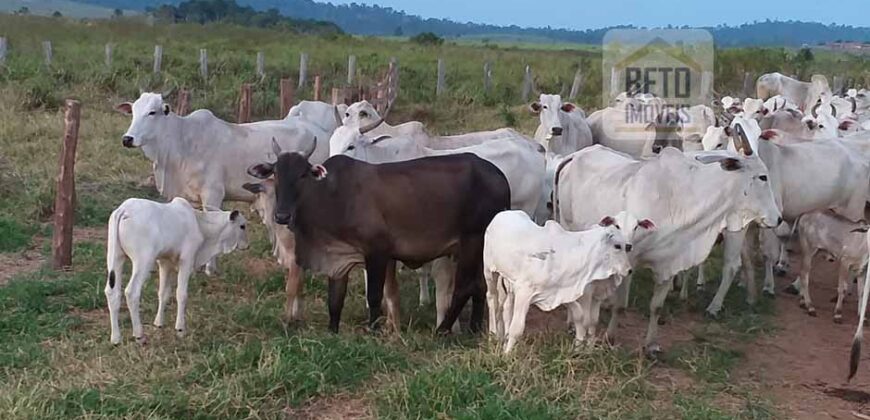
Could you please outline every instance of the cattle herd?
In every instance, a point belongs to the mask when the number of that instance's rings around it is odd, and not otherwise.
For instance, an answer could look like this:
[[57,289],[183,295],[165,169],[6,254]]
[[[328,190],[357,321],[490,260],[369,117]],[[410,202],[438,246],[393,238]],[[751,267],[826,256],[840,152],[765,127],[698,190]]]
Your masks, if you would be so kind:
[[[721,284],[706,313],[716,317],[731,284],[749,255],[760,253],[765,259],[763,294],[774,295],[774,273],[785,271],[787,242],[797,237],[803,257],[799,277],[792,286],[809,315],[816,315],[808,290],[812,256],[819,252],[841,262],[834,322],[841,322],[844,297],[869,260],[864,210],[870,196],[870,92],[864,89],[833,93],[822,75],[805,83],[774,72],[757,79],[757,98],[718,97],[709,104],[675,109],[656,96],[633,89],[618,96],[610,106],[589,114],[556,95],[543,95],[528,108],[541,119],[533,140],[510,128],[448,136],[431,135],[419,121],[390,126],[367,101],[347,106],[305,101],[293,107],[285,119],[245,124],[228,123],[201,109],[183,117],[173,113],[160,94],[144,93],[134,102],[116,106],[133,119],[121,142],[127,148],[139,148],[153,164],[155,183],[167,204],[132,198],[113,211],[108,226],[106,295],[110,311],[112,344],[122,341],[118,323],[125,255],[132,261],[132,275],[124,291],[136,340],[146,341],[139,315],[140,289],[156,261],[159,271],[159,305],[154,324],[162,327],[170,274],[177,270],[177,332],[183,335],[189,275],[205,265],[207,275],[216,271],[216,256],[247,246],[246,220],[238,211],[220,211],[223,201],[248,201],[266,226],[278,262],[287,269],[285,320],[302,319],[302,270],[328,277],[329,330],[338,332],[350,271],[363,265],[370,328],[399,327],[397,261],[413,270],[427,265],[435,284],[438,334],[458,331],[461,309],[471,300],[469,331],[482,331],[488,307],[488,329],[510,352],[523,332],[527,311],[532,304],[547,312],[565,304],[578,345],[594,341],[602,303],[608,303],[612,313],[605,335],[614,337],[621,308],[626,306],[633,268],[650,268],[655,282],[644,351],[653,358],[661,349],[658,343],[659,315],[674,282],[682,283],[681,298],[687,298],[686,271],[698,267],[698,284],[704,283],[703,265],[720,239],[724,248]],[[607,129],[638,108],[655,109],[655,119],[627,140]],[[857,283],[861,319],[853,341],[850,377],[857,371],[870,276]],[[757,298],[754,271],[743,268],[750,304]],[[420,303],[429,301],[427,275],[420,275]]]

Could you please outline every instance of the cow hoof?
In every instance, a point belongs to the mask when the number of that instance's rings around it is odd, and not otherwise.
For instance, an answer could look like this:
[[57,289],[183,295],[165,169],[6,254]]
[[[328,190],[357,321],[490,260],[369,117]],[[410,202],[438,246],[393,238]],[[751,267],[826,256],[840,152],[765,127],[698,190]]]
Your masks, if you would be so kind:
[[808,309],[808,308],[805,302],[801,301],[799,304],[799,307],[802,309],[806,309],[804,310]]
[[836,303],[837,299],[838,301],[838,296],[834,295],[836,296],[834,296],[828,301],[831,303]]
[[773,270],[773,274],[778,277],[783,277],[787,275],[789,271],[781,268],[774,268]]
[[762,296],[769,298],[774,299],[776,296],[775,292],[771,290],[764,289],[763,291],[762,289]]
[[183,338],[185,335],[185,331],[181,329],[176,329],[176,336],[180,338]]
[[109,339],[112,345],[116,346],[120,344],[121,344],[121,337],[113,337]]
[[705,313],[705,318],[706,318],[710,320],[718,321],[720,319],[720,315],[718,310],[716,311],[712,311],[708,309]]
[[817,314],[815,308],[810,308],[808,309],[807,310],[807,314],[812,317],[817,317]]
[[148,344],[148,340],[147,336],[144,335],[140,337],[136,337],[135,339],[138,345],[143,345],[143,346]]
[[663,317],[659,317],[658,321],[657,319],[657,324],[661,326],[666,324],[666,319]]
[[656,361],[660,358],[663,352],[660,345],[656,343],[657,344],[652,344],[645,347],[644,351],[645,355],[649,360]]
[[842,324],[843,320],[842,319],[842,315],[834,315],[833,320],[834,323],[837,324]]
[[453,333],[450,329],[442,328],[437,328],[435,332],[436,336],[443,337],[451,336]]
[[614,339],[613,335],[607,334],[605,334],[603,338],[603,342],[607,344],[609,346],[615,346],[616,344],[615,337]]
[[797,295],[799,294],[799,290],[793,285],[790,284],[790,285],[783,289],[783,293],[784,292],[788,294]]

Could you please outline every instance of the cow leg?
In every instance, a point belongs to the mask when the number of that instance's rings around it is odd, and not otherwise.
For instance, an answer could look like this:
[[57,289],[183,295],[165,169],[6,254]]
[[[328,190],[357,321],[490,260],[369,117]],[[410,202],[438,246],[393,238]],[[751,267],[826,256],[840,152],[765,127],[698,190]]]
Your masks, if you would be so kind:
[[161,328],[164,326],[164,314],[167,302],[171,297],[171,290],[169,287],[169,277],[171,273],[171,262],[166,261],[157,260],[159,276],[158,293],[158,309],[153,323],[156,327]]
[[[751,248],[747,240],[741,250],[741,270],[746,281],[747,301],[748,304],[753,305],[757,302],[757,287],[753,261],[751,254]],[[765,258],[765,265],[768,265],[769,259]]]
[[509,353],[523,333],[525,325],[527,313],[531,303],[532,294],[527,290],[522,290],[516,293],[513,309],[512,319],[508,331],[508,339],[504,349],[505,354]]
[[400,319],[399,292],[399,288],[396,276],[396,268],[397,262],[391,259],[387,266],[385,274],[384,293],[385,298],[383,302],[385,311],[387,315],[387,326],[396,332],[400,332],[400,328],[401,324]]
[[347,274],[341,277],[329,279],[328,294],[328,300],[330,323],[329,330],[334,333],[338,333],[340,321],[347,289]]
[[367,299],[369,306],[369,326],[370,330],[378,330],[381,316],[381,305],[384,293],[384,286],[389,259],[382,257],[377,256],[366,258],[367,288]]
[[775,288],[774,277],[777,272],[782,273],[787,270],[784,268],[787,264],[782,262],[787,260],[786,243],[778,238],[772,229],[762,229],[760,233],[764,259],[765,271],[764,284],[762,292],[765,296],[771,297],[775,297]]
[[[801,257],[802,263],[799,279],[800,279],[801,307],[806,309],[807,313],[811,316],[816,316],[816,311],[811,302],[809,290],[809,280],[814,252],[804,252]],[[802,248],[803,249],[807,250],[810,248]]]
[[583,312],[584,308],[579,301],[575,301],[565,304],[567,313],[573,324],[575,336],[573,345],[576,347],[582,346],[585,342],[587,334],[585,318]]
[[498,272],[491,271],[488,267],[484,267],[483,274],[487,287],[486,296],[489,314],[488,323],[489,332],[497,337],[501,335],[498,330],[499,325],[496,320],[500,311],[498,303],[499,297],[499,293],[498,284],[500,276]]
[[286,322],[301,321],[303,317],[303,293],[304,281],[301,267],[293,262],[288,269],[285,279],[285,293],[286,297],[284,318]]
[[689,280],[688,282],[689,270],[685,270],[677,275],[680,282],[680,291],[679,298],[683,301],[688,301],[688,288]]
[[153,267],[154,262],[154,258],[141,258],[133,261],[131,279],[125,290],[125,295],[127,304],[130,314],[133,332],[133,336],[139,344],[147,344],[147,338],[144,334],[140,316],[140,304],[141,290],[144,283],[147,279]]
[[[456,265],[451,257],[442,257],[432,261],[432,271],[435,281],[436,321],[436,326],[440,326],[445,317],[447,311],[449,307],[454,291],[454,278],[456,270]],[[455,321],[451,327],[451,332],[455,333],[459,333],[459,323]]]
[[[505,289],[503,294],[499,295],[501,311],[501,323],[502,329],[499,338],[502,343],[506,338],[505,334],[510,328],[513,318],[515,295],[514,291],[509,291]],[[504,287],[503,284],[499,284],[499,287]]]
[[[457,267],[454,278],[454,290],[451,302],[444,319],[439,325],[436,331],[441,334],[446,333],[448,327],[455,322],[468,299],[475,295],[479,297],[473,300],[473,304],[481,305],[485,303],[485,294],[482,276],[482,236],[464,238],[460,241]],[[472,307],[472,317],[469,329],[474,330],[482,325],[483,307],[476,310]],[[477,315],[481,319],[474,319]]]
[[848,281],[851,279],[850,274],[850,266],[841,260],[839,271],[838,282],[838,291],[837,300],[834,312],[833,321],[838,324],[842,323],[842,306],[845,295],[848,288]]
[[193,262],[193,258],[181,258],[178,267],[178,272],[176,290],[177,312],[175,329],[178,336],[183,336],[186,331],[186,307],[188,296],[188,291],[189,279],[194,269]]
[[[213,210],[220,209],[225,195],[225,191],[223,186],[211,186],[203,189],[200,195],[200,199],[203,206],[203,210]],[[216,256],[206,263],[204,273],[210,277],[219,274]]]
[[645,343],[645,351],[648,357],[656,358],[661,351],[661,346],[657,343],[658,327],[658,323],[660,315],[659,311],[662,307],[667,296],[669,286],[669,282],[663,281],[656,276],[653,296],[650,305],[650,318]]
[[419,277],[419,306],[423,306],[427,305],[431,302],[429,291],[429,273],[425,273]]
[[124,257],[121,255],[116,257],[115,261],[111,262],[112,265],[109,268],[110,273],[107,277],[107,282],[104,290],[107,300],[110,317],[110,327],[111,331],[110,342],[113,344],[120,344],[121,340],[121,335],[119,323],[119,319],[122,293],[121,292],[122,286]]
[[630,285],[631,274],[628,274],[623,280],[617,288],[615,293],[610,296],[611,306],[611,316],[606,333],[606,339],[611,342],[614,339],[616,330],[618,326],[618,317],[625,310],[627,299],[628,289]]
[[597,332],[597,327],[599,322],[600,308],[602,300],[590,297],[589,302],[588,320],[588,324],[586,328],[589,339],[591,343],[595,343]]
[[705,274],[705,267],[706,261],[698,265],[697,270],[697,275],[696,284],[698,287],[698,291],[700,291],[706,283]]
[[706,309],[707,314],[711,316],[716,317],[721,309],[724,299],[728,292],[741,263],[741,253],[746,234],[746,229],[739,232],[724,232],[724,251],[721,283],[717,292],[713,299]]

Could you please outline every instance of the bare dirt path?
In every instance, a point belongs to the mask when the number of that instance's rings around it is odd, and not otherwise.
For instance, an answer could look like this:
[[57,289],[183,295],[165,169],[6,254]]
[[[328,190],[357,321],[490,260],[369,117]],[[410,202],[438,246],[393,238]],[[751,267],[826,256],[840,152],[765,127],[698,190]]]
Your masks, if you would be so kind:
[[[21,251],[8,253],[0,253],[0,286],[4,285],[11,279],[17,275],[37,271],[46,261],[46,257],[43,253],[42,248],[51,239],[39,236],[35,236],[31,242],[30,246]],[[83,242],[105,242],[106,230],[104,227],[92,227],[86,228],[74,227],[73,236],[74,243]]]

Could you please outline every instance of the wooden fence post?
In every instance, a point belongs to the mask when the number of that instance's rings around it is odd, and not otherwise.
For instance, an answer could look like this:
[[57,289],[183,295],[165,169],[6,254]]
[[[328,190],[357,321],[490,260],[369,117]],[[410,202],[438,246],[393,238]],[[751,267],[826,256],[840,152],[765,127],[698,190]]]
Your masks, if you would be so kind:
[[8,42],[6,38],[4,37],[0,37],[0,66],[5,65],[6,57],[8,49]]
[[446,89],[445,80],[445,67],[444,62],[440,57],[437,62],[437,75],[436,92],[436,96],[440,96],[444,93]]
[[59,158],[59,172],[57,180],[56,196],[54,210],[54,225],[52,243],[52,265],[55,270],[69,269],[72,264],[72,239],[75,203],[75,177],[74,172],[75,158],[81,112],[81,105],[79,101],[67,99],[64,119],[65,125],[63,141]]
[[314,87],[313,100],[315,101],[319,101],[320,99],[321,83],[321,79],[320,75],[315,75],[314,82]]
[[356,55],[349,55],[348,59],[347,84],[352,87],[356,73]]
[[46,40],[42,42],[42,45],[44,53],[44,57],[45,65],[50,67],[52,63],[53,53],[51,41]]
[[391,57],[389,62],[388,79],[388,88],[387,97],[389,101],[393,101],[398,95],[399,87],[400,83],[399,76],[399,65],[397,57]]
[[339,102],[340,89],[338,88],[332,88],[331,93],[331,102],[333,106],[336,106]]
[[492,87],[492,65],[490,61],[486,61],[483,68],[484,76],[484,80],[483,84],[485,93],[489,93]]
[[713,73],[710,71],[704,71],[701,76],[701,91],[704,96],[705,103],[709,103],[712,98],[713,100]]
[[154,51],[153,64],[153,73],[157,74],[161,72],[162,57],[163,49],[161,45],[155,45]]
[[299,78],[298,85],[299,89],[303,88],[307,80],[308,54],[304,52],[300,54]]
[[110,43],[106,43],[104,48],[105,54],[105,66],[110,69],[112,67],[113,51],[113,45]]
[[530,66],[526,65],[525,69],[524,76],[521,93],[521,97],[523,102],[527,102],[529,100],[529,96],[532,90],[532,78]]
[[[619,72],[617,67],[611,68],[610,93],[610,98],[602,98],[607,100],[603,102],[604,106],[609,106],[609,102],[615,98],[621,93],[623,88],[620,83]],[[626,90],[631,89],[629,86],[625,86]]]
[[293,106],[294,88],[292,79],[282,78],[280,81],[280,102],[281,114],[280,118],[285,118],[289,112],[290,108]]
[[376,92],[376,110],[379,114],[383,115],[386,109],[386,98],[385,100],[386,90],[383,82],[378,82]]
[[745,98],[754,97],[756,93],[755,90],[755,86],[752,75],[749,71],[744,73],[743,90],[743,94]]
[[843,77],[834,75],[833,78],[832,92],[836,95],[840,95],[843,93],[844,89],[844,82]]
[[250,83],[245,83],[241,85],[240,94],[238,118],[238,123],[242,124],[245,123],[249,123],[251,119],[252,91],[252,87]]
[[258,52],[257,51],[256,62],[257,75],[261,78],[265,77],[265,57],[264,53],[262,51]]
[[189,112],[189,98],[190,94],[189,90],[185,89],[181,89],[178,94],[175,111],[177,115],[182,116],[186,116]]
[[199,68],[200,75],[205,82],[208,78],[208,55],[206,49],[200,49],[200,60],[199,58],[200,70]]
[[568,96],[569,100],[575,100],[579,96],[583,86],[583,77],[582,68],[578,68],[575,73],[570,92]]

